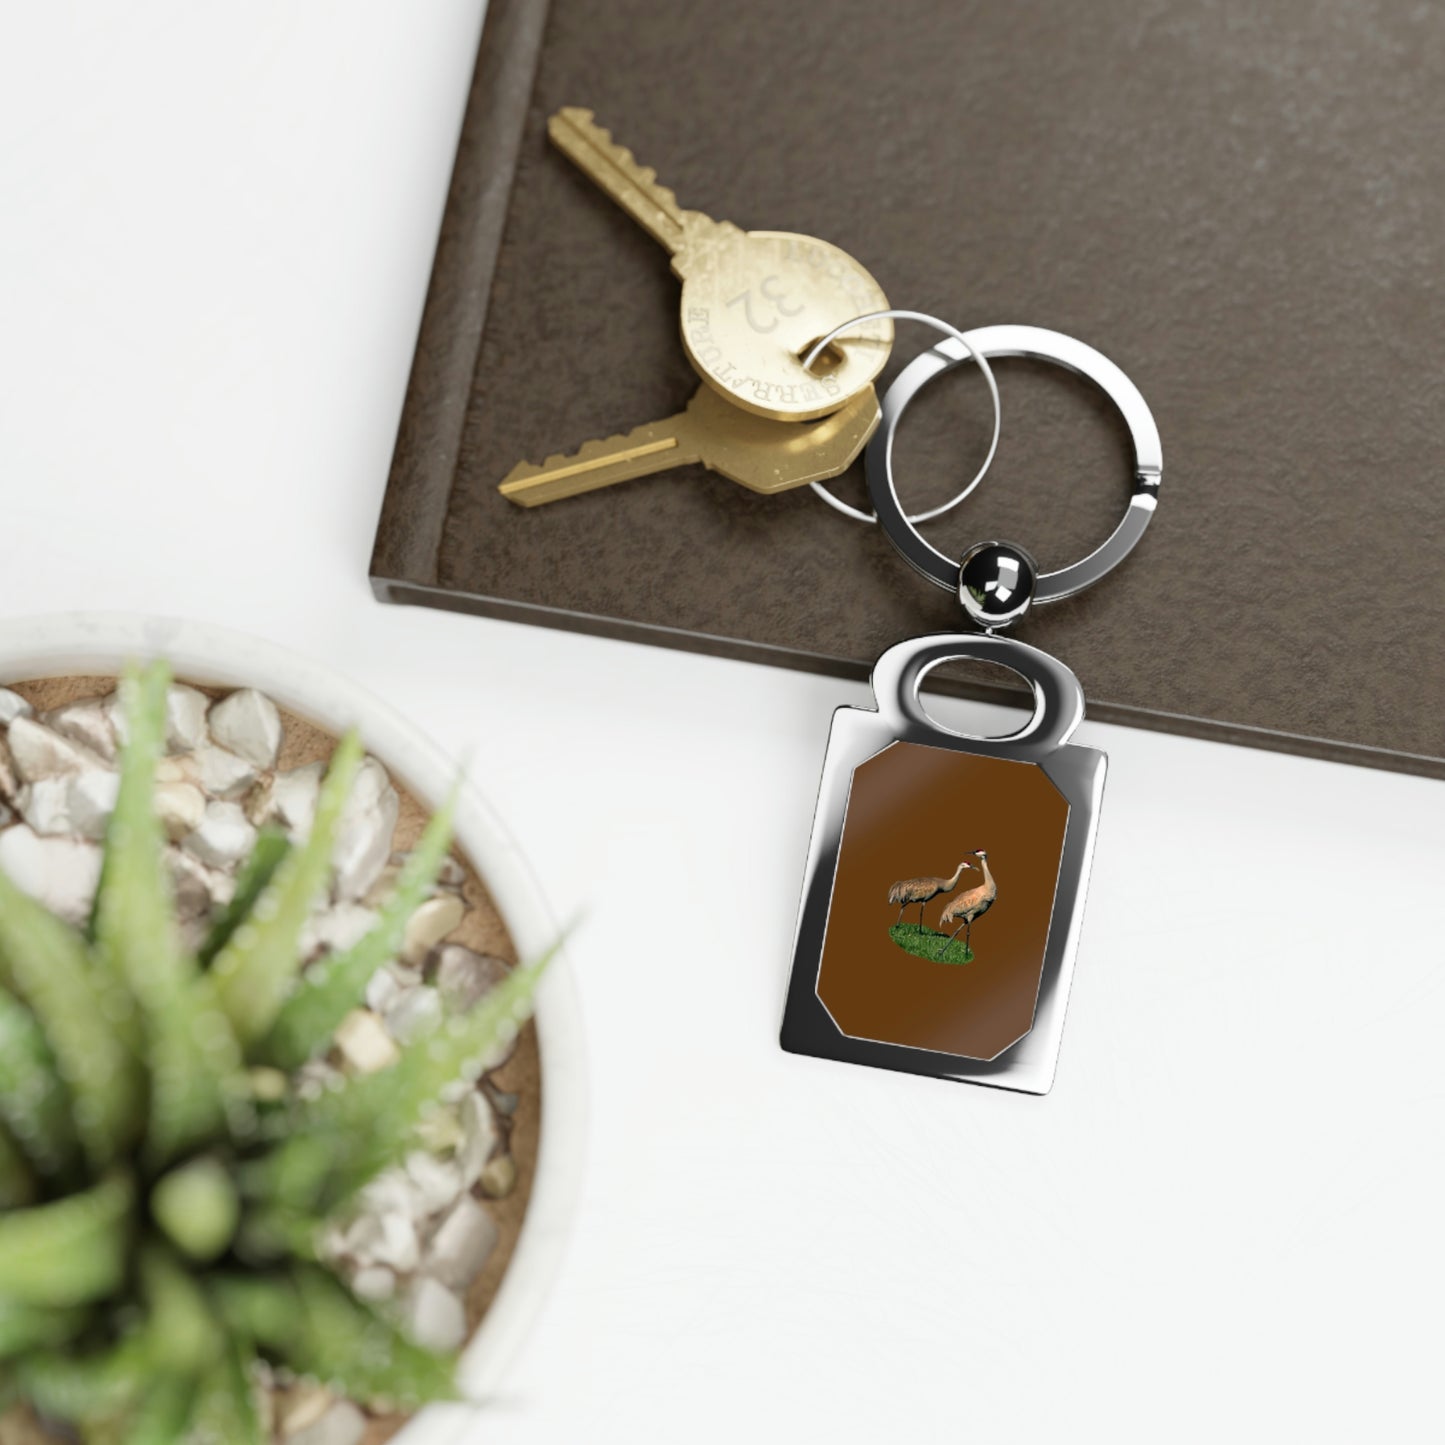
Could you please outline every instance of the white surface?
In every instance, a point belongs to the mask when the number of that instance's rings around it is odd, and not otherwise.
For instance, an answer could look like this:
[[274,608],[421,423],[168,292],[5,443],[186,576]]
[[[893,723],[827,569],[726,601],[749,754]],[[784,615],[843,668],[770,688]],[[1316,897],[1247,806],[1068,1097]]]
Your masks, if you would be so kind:
[[430,612],[378,608],[364,574],[479,24],[476,3],[26,4],[8,0],[0,60],[0,420],[1,612],[126,606],[238,624],[313,653],[395,701],[452,751],[475,750],[477,778],[536,865],[557,908],[589,907],[575,951],[591,1048],[593,1130],[582,1219],[563,1278],[484,1433],[495,1443],[1006,1438],[1014,1442],[1425,1439],[1438,1422],[1442,1083],[1445,994],[1438,912],[1445,848],[1440,784],[1119,729],[1085,727],[1112,756],[1100,845],[1057,1089],[1041,1101],[789,1058],[774,1043],[796,894],[829,712],[865,692],[833,681]]

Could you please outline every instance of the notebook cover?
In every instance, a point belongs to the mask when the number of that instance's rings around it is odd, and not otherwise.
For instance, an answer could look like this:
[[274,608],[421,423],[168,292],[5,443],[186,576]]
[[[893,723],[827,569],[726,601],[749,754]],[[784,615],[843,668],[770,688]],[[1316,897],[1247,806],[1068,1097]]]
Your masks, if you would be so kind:
[[[794,230],[836,242],[876,275],[893,304],[933,312],[962,327],[1017,321],[1078,335],[1124,367],[1149,399],[1165,442],[1161,509],[1136,554],[1095,589],[1030,616],[1018,635],[1068,662],[1085,684],[1091,717],[1445,777],[1445,566],[1445,373],[1438,346],[1445,329],[1445,32],[1427,8],[1295,1],[1247,9],[1126,0],[1111,6],[835,0],[809,7],[734,0],[725,9],[660,0],[491,0],[370,571],[378,596],[856,677],[898,639],[959,624],[957,604],[913,575],[877,530],[842,519],[805,490],[763,498],[694,467],[528,511],[502,500],[495,486],[511,467],[678,411],[697,384],[678,341],[678,287],[664,252],[546,141],[546,117],[561,105],[586,105],[690,206],[749,228]],[[975,496],[928,532],[947,551],[995,534],[1024,543],[1048,569],[1083,555],[1110,531],[1128,498],[1128,437],[1089,384],[1036,363],[999,363],[1005,427],[994,471]],[[985,388],[961,367],[921,397],[898,439],[898,476],[909,505],[936,503],[975,468],[986,443]],[[948,677],[943,687],[997,697],[981,677]],[[899,357],[929,339],[904,327]],[[861,501],[856,473],[838,488]]]

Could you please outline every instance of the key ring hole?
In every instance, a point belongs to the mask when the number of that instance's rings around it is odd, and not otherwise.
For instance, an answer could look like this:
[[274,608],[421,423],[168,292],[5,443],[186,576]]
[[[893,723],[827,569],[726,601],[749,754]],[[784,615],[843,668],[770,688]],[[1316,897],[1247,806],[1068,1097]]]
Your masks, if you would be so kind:
[[1021,730],[1031,719],[1036,709],[1036,699],[1027,680],[1004,663],[959,657],[939,661],[919,677],[920,704],[932,709],[925,712],[933,726],[991,741],[1007,738]]
[[[979,485],[991,466],[998,448],[1001,434],[1001,404],[997,380],[987,357],[970,344],[965,333],[931,315],[906,309],[886,309],[857,316],[839,325],[814,343],[799,359],[804,368],[810,370],[824,350],[849,330],[877,320],[912,320],[930,327],[955,341],[967,354],[964,360],[971,360],[982,374],[987,386],[993,409],[993,428],[987,452],[981,465],[968,483],[945,502],[938,506],[907,517],[908,524],[916,526],[944,515],[964,501]],[[852,519],[868,524],[877,524],[877,513],[869,513],[845,503],[819,482],[810,483],[812,491],[835,510]]]
[[[886,650],[874,665],[872,684],[879,710],[904,736],[926,741],[928,733],[949,736],[987,749],[997,755],[1035,760],[1065,744],[1084,717],[1083,692],[1074,674],[1054,657],[1013,639],[989,634],[935,634],[907,640]],[[920,692],[927,677],[939,665],[956,660],[973,660],[995,664],[1018,676],[1029,687],[1033,705],[1022,723],[1009,732],[994,736],[965,732],[938,721],[926,711]]]
[[809,373],[820,378],[830,375],[842,367],[848,358],[834,340],[815,338],[797,353],[798,360]]

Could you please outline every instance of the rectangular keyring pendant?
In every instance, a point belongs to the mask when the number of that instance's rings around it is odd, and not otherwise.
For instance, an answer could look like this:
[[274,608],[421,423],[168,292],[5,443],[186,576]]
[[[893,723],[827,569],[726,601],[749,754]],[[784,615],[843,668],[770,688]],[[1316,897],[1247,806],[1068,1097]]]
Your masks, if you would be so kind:
[[[878,711],[843,706],[834,713],[805,875],[781,1043],[791,1052],[1034,1093],[1047,1093],[1054,1079],[1106,769],[1105,753],[1066,741],[1083,717],[1083,693],[1072,672],[1047,654],[1006,637],[942,633],[901,643],[879,657],[872,678]],[[1004,738],[971,738],[943,728],[925,714],[917,690],[928,669],[953,658],[974,658],[1007,666],[1032,684],[1036,712],[1022,730]]]

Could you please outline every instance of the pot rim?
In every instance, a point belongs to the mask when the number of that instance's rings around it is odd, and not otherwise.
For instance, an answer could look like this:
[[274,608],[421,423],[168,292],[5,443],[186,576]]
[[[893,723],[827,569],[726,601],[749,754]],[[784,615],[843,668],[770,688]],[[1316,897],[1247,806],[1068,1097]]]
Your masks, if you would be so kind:
[[[0,683],[79,674],[115,675],[128,661],[162,657],[187,681],[226,687],[255,686],[289,709],[336,734],[355,724],[366,746],[429,808],[437,808],[449,793],[458,767],[437,744],[383,700],[330,667],[253,634],[210,623],[139,614],[84,612],[0,619]],[[495,1393],[507,1366],[537,1317],[560,1266],[581,1189],[586,1124],[584,1039],[575,984],[565,947],[558,951],[538,990],[534,1011],[544,1090],[536,1172],[517,1244],[494,1300],[462,1353],[457,1379],[468,1402],[477,1403]],[[495,811],[468,780],[460,791],[455,814],[455,837],[479,872],[523,958],[541,956],[561,933],[535,875]],[[397,1442],[461,1441],[473,1412],[465,1407],[431,1405],[404,1428]]]

